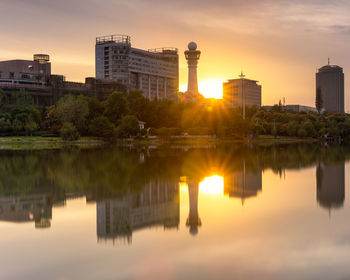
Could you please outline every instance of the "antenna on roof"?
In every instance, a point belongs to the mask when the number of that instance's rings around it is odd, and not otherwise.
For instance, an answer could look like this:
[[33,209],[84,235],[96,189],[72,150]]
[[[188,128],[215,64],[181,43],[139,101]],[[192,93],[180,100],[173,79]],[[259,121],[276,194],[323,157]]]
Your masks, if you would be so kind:
[[330,65],[330,58],[328,56],[328,65]]
[[241,74],[238,76],[242,79],[246,76],[243,74],[242,65],[241,67]]

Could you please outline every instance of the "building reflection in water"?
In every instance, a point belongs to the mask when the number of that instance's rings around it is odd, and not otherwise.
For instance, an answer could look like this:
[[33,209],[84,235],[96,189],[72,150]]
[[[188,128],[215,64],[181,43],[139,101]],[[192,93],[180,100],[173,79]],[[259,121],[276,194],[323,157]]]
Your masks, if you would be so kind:
[[246,169],[245,162],[243,162],[243,171],[237,171],[233,173],[225,175],[225,184],[224,189],[225,195],[235,198],[240,198],[242,202],[242,205],[244,205],[245,200],[249,198],[254,197],[258,195],[258,193],[262,191],[262,170],[254,171],[247,171]]
[[198,233],[198,229],[201,225],[201,220],[198,213],[198,200],[199,186],[198,182],[190,182],[188,183],[189,203],[189,215],[187,219],[186,224],[189,228],[189,231],[191,235],[195,235]]
[[178,182],[165,182],[153,181],[146,185],[141,192],[136,193],[130,192],[115,199],[105,200],[97,203],[97,231],[98,241],[106,241],[110,240],[115,241],[125,241],[130,244],[132,241],[132,235],[133,231],[147,227],[158,226],[168,229],[178,229],[179,221],[179,189]]
[[319,163],[317,167],[316,173],[317,185],[317,200],[320,206],[330,210],[334,208],[339,208],[343,207],[345,199],[345,163],[337,164],[327,164]]
[[51,226],[52,212],[52,199],[47,195],[32,195],[30,196],[6,197],[0,198],[0,221],[15,222],[21,223],[24,222],[35,222],[35,228],[48,228]]

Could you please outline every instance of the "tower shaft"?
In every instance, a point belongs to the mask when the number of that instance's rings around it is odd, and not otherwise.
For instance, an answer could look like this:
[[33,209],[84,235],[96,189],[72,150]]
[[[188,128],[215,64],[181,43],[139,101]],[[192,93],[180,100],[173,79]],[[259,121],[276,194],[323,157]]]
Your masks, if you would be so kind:
[[198,88],[197,69],[198,61],[200,57],[201,52],[197,50],[188,50],[186,51],[185,52],[185,56],[187,60],[188,66],[188,87],[187,91],[191,93],[198,93]]

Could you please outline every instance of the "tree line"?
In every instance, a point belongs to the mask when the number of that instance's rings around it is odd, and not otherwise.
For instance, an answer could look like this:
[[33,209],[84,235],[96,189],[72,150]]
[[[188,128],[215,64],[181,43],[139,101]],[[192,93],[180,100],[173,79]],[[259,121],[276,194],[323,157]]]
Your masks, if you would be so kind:
[[[0,90],[0,135],[28,135],[59,136],[68,140],[74,140],[82,136],[92,136],[109,140],[150,135],[157,135],[161,137],[168,137],[174,135],[214,135],[218,137],[230,137],[234,138],[255,137],[262,135],[321,138],[321,137],[339,137],[346,140],[350,140],[350,116],[346,114],[337,114],[310,112],[296,112],[284,110],[283,105],[275,105],[269,110],[255,106],[246,108],[246,117],[243,121],[241,108],[226,108],[221,101],[208,99],[198,103],[192,103],[169,100],[149,100],[143,96],[141,91],[132,91],[128,93],[114,92],[104,101],[99,101],[94,98],[83,96],[65,95],[54,105],[41,110],[35,108],[32,97],[23,91],[9,95]],[[146,122],[146,129],[140,130],[139,121]]]

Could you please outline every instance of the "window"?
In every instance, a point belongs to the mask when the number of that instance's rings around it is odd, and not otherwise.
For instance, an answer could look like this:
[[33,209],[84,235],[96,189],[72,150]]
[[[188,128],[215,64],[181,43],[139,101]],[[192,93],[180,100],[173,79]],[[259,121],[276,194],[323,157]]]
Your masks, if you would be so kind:
[[9,78],[11,79],[12,78],[13,80],[14,76],[14,72],[9,72]]

